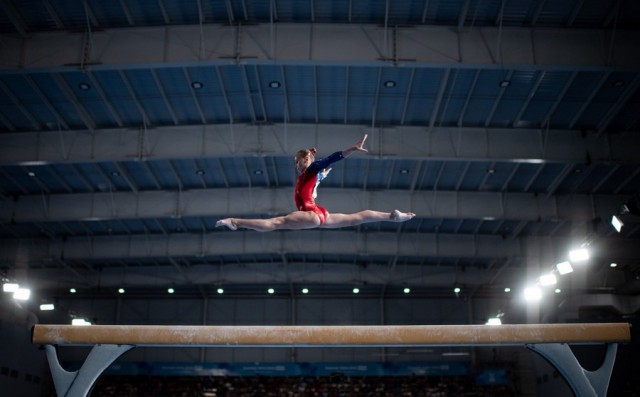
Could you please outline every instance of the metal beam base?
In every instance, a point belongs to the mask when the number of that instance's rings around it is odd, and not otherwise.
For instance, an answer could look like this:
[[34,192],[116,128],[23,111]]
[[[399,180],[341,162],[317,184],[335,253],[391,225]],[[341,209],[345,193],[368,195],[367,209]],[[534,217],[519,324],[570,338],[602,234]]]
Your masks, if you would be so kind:
[[613,343],[607,344],[607,348],[604,360],[600,368],[594,371],[586,371],[580,364],[568,345],[569,344],[532,344],[526,345],[529,349],[537,353],[548,361],[552,366],[556,368],[565,379],[577,397],[606,397],[607,391],[611,376],[617,351],[617,343]]

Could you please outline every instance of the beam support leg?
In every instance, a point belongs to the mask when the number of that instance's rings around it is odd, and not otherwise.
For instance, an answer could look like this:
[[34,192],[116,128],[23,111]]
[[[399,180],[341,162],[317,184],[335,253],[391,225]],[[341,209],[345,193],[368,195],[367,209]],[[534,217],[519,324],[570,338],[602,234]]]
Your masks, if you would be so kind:
[[51,345],[45,345],[46,352],[56,391],[57,397],[87,397],[95,382],[105,369],[109,367],[114,361],[124,353],[136,346],[130,345],[95,345],[90,352],[79,370],[75,371],[67,371],[61,366],[57,356],[56,346]]
[[617,351],[617,343],[613,343],[607,344],[607,348],[604,360],[600,368],[594,371],[587,371],[580,364],[568,345],[563,343],[555,343],[551,344],[531,344],[525,345],[531,350],[537,353],[544,358],[557,369],[566,380],[577,397],[606,397],[607,391],[611,376]]

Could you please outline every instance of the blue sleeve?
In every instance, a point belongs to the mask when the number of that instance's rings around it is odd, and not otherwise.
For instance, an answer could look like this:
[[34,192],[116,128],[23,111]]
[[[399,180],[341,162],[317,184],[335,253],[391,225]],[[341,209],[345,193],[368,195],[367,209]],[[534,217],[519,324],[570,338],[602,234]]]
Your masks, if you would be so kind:
[[315,161],[308,167],[308,171],[316,174],[326,168],[330,165],[334,163],[343,159],[344,158],[341,151],[339,151],[334,153],[327,157]]

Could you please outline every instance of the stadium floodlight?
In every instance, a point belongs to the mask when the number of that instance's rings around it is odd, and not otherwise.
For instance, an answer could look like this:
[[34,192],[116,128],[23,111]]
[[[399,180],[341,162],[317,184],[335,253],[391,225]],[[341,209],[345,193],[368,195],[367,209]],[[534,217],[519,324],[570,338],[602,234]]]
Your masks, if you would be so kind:
[[556,264],[556,268],[561,276],[573,272],[573,268],[570,263],[570,262],[567,261]]
[[570,251],[569,254],[569,258],[571,262],[580,262],[588,260],[590,257],[589,251],[585,248],[581,248],[579,249],[575,249]]
[[624,225],[624,224],[620,218],[618,216],[614,215],[613,215],[611,219],[611,223],[615,230],[619,233],[620,233],[622,228]]

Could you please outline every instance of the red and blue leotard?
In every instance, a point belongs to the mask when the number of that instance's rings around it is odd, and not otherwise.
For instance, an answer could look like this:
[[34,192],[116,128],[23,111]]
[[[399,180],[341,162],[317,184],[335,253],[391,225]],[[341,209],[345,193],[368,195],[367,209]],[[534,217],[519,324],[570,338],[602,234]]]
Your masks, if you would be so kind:
[[341,160],[344,158],[341,151],[332,154],[325,158],[312,162],[306,170],[298,177],[295,189],[294,197],[296,208],[300,211],[311,211],[317,214],[321,225],[325,222],[328,215],[327,210],[320,206],[316,205],[313,195],[313,191],[316,184],[319,172],[326,168],[331,164]]

